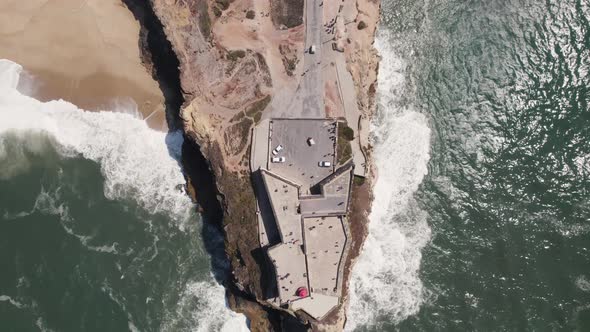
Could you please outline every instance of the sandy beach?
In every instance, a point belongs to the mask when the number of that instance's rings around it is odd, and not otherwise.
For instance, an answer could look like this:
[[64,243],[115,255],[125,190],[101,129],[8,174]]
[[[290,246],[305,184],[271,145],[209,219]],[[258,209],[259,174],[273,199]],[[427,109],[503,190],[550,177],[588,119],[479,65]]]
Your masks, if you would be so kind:
[[35,97],[41,100],[62,99],[69,101],[84,109],[91,110],[105,110],[128,111],[136,104],[139,111],[153,129],[166,130],[163,102],[164,98],[158,84],[141,63],[139,44],[140,27],[130,11],[118,0],[29,0],[24,2],[19,0],[5,0],[0,3],[0,58],[4,58],[20,63],[32,78],[26,88]]

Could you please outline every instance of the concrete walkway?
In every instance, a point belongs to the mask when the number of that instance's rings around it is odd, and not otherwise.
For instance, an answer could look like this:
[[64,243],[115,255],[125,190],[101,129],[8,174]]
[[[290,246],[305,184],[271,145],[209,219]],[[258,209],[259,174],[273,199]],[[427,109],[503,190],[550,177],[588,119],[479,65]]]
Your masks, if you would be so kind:
[[[361,115],[357,105],[356,92],[351,74],[346,69],[346,65],[344,55],[338,52],[332,51],[335,58],[339,88],[343,101],[345,116],[349,127],[353,128],[355,135],[354,140],[351,142],[353,161],[355,165],[354,175],[365,177],[366,173],[366,159],[361,149],[362,138],[364,131],[368,132],[369,127],[362,127]],[[367,143],[364,147],[368,147],[368,138]]]
[[267,167],[269,152],[269,124],[270,120],[264,119],[256,126],[254,128],[252,132],[252,139],[250,161],[250,170],[252,173],[256,171],[261,168],[267,169]]

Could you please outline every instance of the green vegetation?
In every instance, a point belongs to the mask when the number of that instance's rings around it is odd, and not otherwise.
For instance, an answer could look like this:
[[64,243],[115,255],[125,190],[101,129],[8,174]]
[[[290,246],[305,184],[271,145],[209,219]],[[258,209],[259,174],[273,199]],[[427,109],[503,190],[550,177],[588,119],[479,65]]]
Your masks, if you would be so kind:
[[364,177],[356,176],[356,174],[353,178],[353,181],[354,185],[360,186],[364,184],[365,183],[365,179]]
[[220,17],[224,11],[228,9],[230,5],[233,0],[215,0],[215,3],[213,8],[213,12],[216,17]]
[[253,103],[246,108],[246,115],[249,117],[253,118],[255,123],[259,122],[262,116],[262,112],[267,106],[270,103],[271,99],[270,95],[268,95],[264,97],[264,98]]
[[246,146],[248,140],[248,136],[250,133],[250,129],[254,122],[252,119],[244,117],[241,121],[234,124],[228,127],[224,133],[224,139],[226,146],[230,153],[236,155],[242,152]]
[[226,59],[233,61],[237,61],[238,59],[243,58],[246,56],[246,52],[243,50],[231,50],[233,51],[229,51],[226,56]]
[[338,142],[337,150],[338,158],[338,164],[342,164],[349,160],[352,156],[352,150],[350,142],[345,140],[339,139]]
[[346,123],[340,122],[338,125],[337,153],[338,159],[338,163],[342,164],[347,161],[352,157],[352,149],[350,141],[354,140],[354,133],[353,129],[349,127]]
[[211,21],[208,12],[208,8],[207,1],[202,1],[200,4],[198,9],[199,13],[199,29],[201,33],[205,39],[209,39],[210,38],[211,30]]
[[255,17],[255,12],[253,10],[249,10],[248,12],[247,10],[246,17],[248,19],[254,19]]
[[225,172],[219,178],[218,183],[220,191],[223,193],[223,204],[224,210],[223,227],[225,231],[225,249],[230,259],[235,278],[241,283],[248,285],[250,290],[255,294],[261,294],[260,286],[261,274],[260,268],[253,255],[254,250],[259,248],[258,235],[258,225],[256,215],[256,204],[255,197],[249,177],[232,172]]
[[298,61],[296,57],[291,58],[285,57],[283,57],[282,60],[287,75],[292,76],[294,71],[295,71],[296,67]]
[[272,80],[270,74],[270,70],[266,61],[263,55],[258,52],[254,54],[258,63],[258,66],[263,75],[262,77],[264,82],[268,87],[272,87]]
[[227,10],[229,7],[230,1],[228,0],[216,0],[216,4],[218,5],[221,10]]
[[338,129],[338,133],[339,137],[342,137],[347,140],[350,141],[354,140],[354,130],[351,128],[345,123],[339,123]]
[[[269,103],[270,103],[271,97],[268,95],[264,97],[264,98],[254,102],[246,107],[245,111],[241,111],[235,114],[230,120],[231,123],[239,122],[243,122],[244,118],[247,117],[252,118],[255,124],[256,124],[260,121],[262,117],[262,113]],[[251,119],[246,119],[249,120]]]
[[304,0],[284,0],[282,1],[271,1],[271,14],[273,23],[277,28],[283,25],[287,28],[292,28],[301,25],[303,21]]
[[358,29],[361,30],[365,29],[367,26],[367,25],[364,21],[360,21],[357,26]]
[[287,63],[288,63],[287,69],[290,71],[294,71],[296,69],[297,59],[295,58],[291,58],[293,59],[287,59]]
[[230,122],[237,122],[241,120],[241,119],[245,117],[245,113],[242,111],[241,111],[236,114],[230,119]]
[[259,112],[255,114],[253,118],[254,118],[255,125],[256,123],[257,125],[260,121],[262,116],[262,114],[263,113]]

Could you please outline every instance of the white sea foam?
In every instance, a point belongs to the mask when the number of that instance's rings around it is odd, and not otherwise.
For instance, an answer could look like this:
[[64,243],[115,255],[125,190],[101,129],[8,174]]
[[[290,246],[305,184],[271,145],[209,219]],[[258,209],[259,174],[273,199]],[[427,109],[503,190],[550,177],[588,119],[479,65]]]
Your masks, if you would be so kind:
[[39,329],[42,332],[52,332],[55,331],[47,327],[47,325],[42,317],[38,317],[36,321],[36,325]]
[[38,211],[46,214],[59,216],[62,227],[68,234],[78,239],[83,246],[90,250],[98,252],[115,254],[119,254],[116,248],[118,244],[116,242],[109,245],[103,245],[99,246],[91,245],[92,236],[77,234],[70,225],[73,221],[69,213],[69,208],[65,204],[60,202],[60,188],[58,188],[52,192],[46,191],[43,187],[36,199],[33,209],[28,214]]
[[[104,193],[107,198],[135,200],[141,207],[152,213],[165,213],[178,223],[178,227],[182,229],[191,212],[192,204],[187,196],[176,188],[185,182],[178,162],[183,138],[181,133],[166,134],[152,130],[141,120],[131,114],[120,112],[88,112],[78,109],[75,105],[61,100],[44,103],[20,93],[17,89],[22,66],[7,60],[0,60],[0,139],[7,134],[29,135],[34,132],[48,135],[54,140],[58,151],[64,157],[80,156],[97,162],[105,179]],[[239,331],[246,329],[245,316],[231,312],[226,306],[223,286],[213,281],[199,281],[187,285],[176,311],[189,310],[190,321],[195,331]],[[60,216],[65,230],[85,244],[89,239],[75,233],[67,226],[69,219],[67,206],[59,203],[55,192],[49,193],[44,191],[39,196],[33,209]],[[91,250],[111,252],[117,248],[113,246],[96,247]],[[111,288],[105,287],[105,291],[114,299],[118,299]],[[129,329],[136,329],[133,320],[129,316]]]
[[406,63],[397,56],[390,42],[387,32],[382,30],[377,37],[376,45],[382,57],[378,81],[379,85],[378,112],[372,131],[375,147],[373,156],[377,167],[378,177],[374,187],[374,199],[369,226],[369,233],[358,261],[354,267],[351,280],[350,302],[346,330],[351,330],[364,325],[377,325],[384,321],[397,322],[417,312],[424,299],[424,290],[418,274],[421,260],[421,250],[430,239],[430,229],[426,221],[426,213],[417,208],[413,196],[427,171],[430,147],[430,131],[426,117],[417,112],[410,106],[400,107],[400,100],[406,88],[405,75]]
[[110,287],[106,282],[102,285],[101,290],[108,295],[111,300],[116,303],[121,309],[121,310],[127,314],[128,322],[128,328],[133,332],[138,332],[140,331],[136,326],[133,321],[133,317],[132,316],[126,308],[125,303],[124,305],[124,300],[119,299],[119,298],[115,293],[111,287]]
[[167,213],[182,223],[189,216],[191,204],[189,198],[177,189],[178,184],[184,184],[184,179],[177,160],[179,147],[182,143],[182,133],[167,134],[149,129],[145,122],[129,114],[118,112],[87,112],[79,109],[73,104],[60,100],[43,103],[33,98],[21,94],[17,89],[19,74],[22,70],[21,66],[8,60],[0,60],[0,136],[9,133],[27,134],[42,133],[50,135],[56,142],[58,151],[65,156],[81,156],[99,163],[105,179],[105,196],[110,199],[131,199],[151,213]]
[[0,302],[8,302],[18,309],[25,307],[25,305],[15,300],[11,297],[6,295],[0,295]]
[[14,220],[28,216],[31,213],[27,211],[22,211],[17,213],[13,213],[5,212],[3,215],[3,219],[6,220]]
[[[0,302],[8,302],[12,305],[18,309],[29,309],[34,313],[38,313],[38,306],[37,302],[33,300],[30,304],[25,304],[18,301],[7,295],[0,295]],[[35,323],[39,330],[43,332],[54,332],[50,329],[45,325],[47,325],[42,317],[37,317]],[[19,285],[21,281],[19,278]],[[21,278],[22,279],[25,277]]]
[[[12,133],[0,136],[0,179],[9,179],[17,175],[25,173],[30,169],[34,162],[32,159],[33,156],[41,155],[45,152],[50,150],[52,140],[46,134],[40,133],[28,133],[26,140],[22,137],[24,133],[10,132]],[[26,141],[26,144],[18,144],[19,141],[23,142]]]
[[227,308],[224,297],[218,294],[225,292],[223,287],[216,282],[199,281],[187,284],[174,312],[171,316],[174,318],[162,327],[161,331],[176,331],[180,329],[184,326],[192,326],[191,331],[196,332],[220,331],[223,332],[243,332],[248,331],[245,316],[234,312]]
[[590,281],[586,276],[582,275],[578,277],[577,277],[575,281],[576,286],[581,290],[585,292],[590,292]]

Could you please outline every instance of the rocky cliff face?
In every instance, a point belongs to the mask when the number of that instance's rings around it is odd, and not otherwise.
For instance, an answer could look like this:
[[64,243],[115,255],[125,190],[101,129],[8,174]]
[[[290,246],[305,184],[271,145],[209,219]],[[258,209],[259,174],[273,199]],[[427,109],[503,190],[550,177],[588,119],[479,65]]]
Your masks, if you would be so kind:
[[[251,129],[260,119],[275,95],[288,93],[295,90],[301,75],[301,66],[297,66],[304,47],[303,0],[150,0],[151,9],[160,22],[179,62],[181,89],[185,100],[180,116],[185,133],[192,144],[185,149],[185,161],[195,160],[186,155],[193,153],[198,154],[197,147],[206,159],[215,181],[216,188],[211,188],[216,195],[200,198],[206,215],[218,223],[224,232],[226,251],[232,273],[226,284],[230,304],[234,310],[245,313],[251,321],[251,330],[340,330],[345,322],[346,295],[340,309],[322,323],[314,322],[299,314],[295,316],[272,308],[264,303],[267,272],[264,253],[259,247],[254,194],[249,176],[248,163]],[[370,0],[343,0],[355,2],[355,22],[344,27],[339,36],[343,41],[347,67],[354,78],[360,112],[369,117],[373,111],[378,57],[372,45],[379,16],[379,2]],[[355,184],[351,216],[352,248],[344,280],[348,280],[351,265],[361,246],[366,230],[366,220],[371,200],[370,179],[362,184]],[[196,183],[197,196],[200,190],[199,186],[212,187],[206,183]],[[191,168],[196,172],[203,169],[186,166],[190,177]],[[217,201],[221,204],[219,213],[215,213]]]

